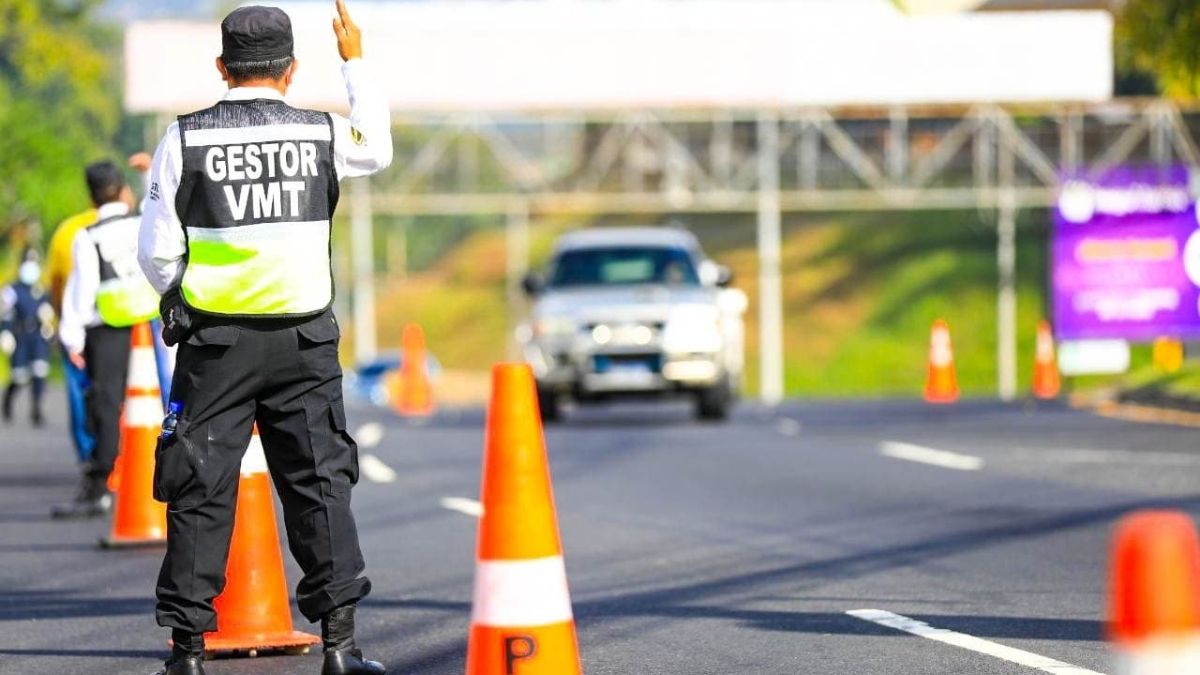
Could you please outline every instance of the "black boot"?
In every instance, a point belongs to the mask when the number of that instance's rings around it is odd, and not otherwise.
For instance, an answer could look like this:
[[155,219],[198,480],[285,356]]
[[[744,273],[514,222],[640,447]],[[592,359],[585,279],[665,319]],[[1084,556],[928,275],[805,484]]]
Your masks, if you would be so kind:
[[162,668],[154,675],[206,675],[203,667],[204,655],[204,645],[203,634],[195,634],[175,629],[172,632],[173,645],[171,655]]
[[5,390],[3,398],[2,406],[0,406],[0,416],[5,424],[11,423],[13,414],[13,404],[16,392],[20,386],[15,383],[10,383]]
[[39,379],[34,381],[32,393],[31,424],[36,428],[40,428],[44,427],[46,422],[43,410],[42,400],[44,388],[44,381]]
[[52,508],[51,514],[54,519],[82,519],[99,517],[108,513],[112,506],[113,499],[107,488],[107,482],[106,478],[89,473],[84,473],[79,488],[73,501],[67,504],[58,505]]
[[321,675],[386,675],[386,668],[378,662],[364,660],[361,650],[357,648],[354,640],[355,622],[355,605],[351,604],[335,609],[322,618],[322,635],[325,653]]

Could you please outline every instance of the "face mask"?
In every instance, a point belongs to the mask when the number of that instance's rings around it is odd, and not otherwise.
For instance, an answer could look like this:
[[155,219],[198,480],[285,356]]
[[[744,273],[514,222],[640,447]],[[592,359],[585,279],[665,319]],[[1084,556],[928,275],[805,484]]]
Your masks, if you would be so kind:
[[37,283],[41,274],[40,266],[35,262],[30,261],[21,264],[18,271],[18,277],[21,282],[27,285],[33,285]]

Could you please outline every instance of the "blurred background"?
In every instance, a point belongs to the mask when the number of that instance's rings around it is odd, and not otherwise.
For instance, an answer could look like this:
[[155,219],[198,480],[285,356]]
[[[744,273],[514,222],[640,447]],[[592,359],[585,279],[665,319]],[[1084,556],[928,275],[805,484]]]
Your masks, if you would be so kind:
[[[441,368],[442,400],[483,400],[489,364],[521,353],[514,339],[530,310],[521,282],[529,270],[542,269],[559,235],[584,226],[659,225],[689,230],[747,296],[745,394],[752,397],[917,395],[924,381],[930,324],[941,317],[952,327],[959,384],[965,394],[1014,398],[1031,386],[1036,325],[1069,299],[1074,287],[1055,288],[1054,222],[1064,185],[1102,193],[1116,172],[1162,169],[1142,182],[1193,189],[1185,167],[1199,164],[1200,2],[1148,0],[743,0],[613,0],[354,2],[370,59],[393,105],[397,154],[393,169],[369,183],[344,185],[335,251],[346,364],[368,362],[398,350],[404,324],[419,323]],[[87,206],[81,170],[88,161],[152,149],[173,115],[207,105],[222,89],[211,63],[219,48],[214,26],[236,2],[183,0],[0,0],[0,280],[10,280],[25,246],[43,248],[57,222]],[[1116,386],[1185,393],[1200,386],[1200,369],[1152,361],[1156,337],[1187,341],[1195,323],[1148,320],[1106,325],[1099,313],[1068,338],[1118,340],[1117,355],[1086,352],[1067,384],[1076,391]],[[301,70],[293,102],[345,111],[344,94],[328,29],[329,2],[282,2],[295,18]]]

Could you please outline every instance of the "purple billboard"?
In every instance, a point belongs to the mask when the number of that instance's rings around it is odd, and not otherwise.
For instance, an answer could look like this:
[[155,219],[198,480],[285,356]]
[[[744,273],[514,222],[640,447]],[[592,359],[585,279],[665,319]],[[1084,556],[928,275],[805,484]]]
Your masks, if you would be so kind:
[[1191,177],[1186,167],[1116,168],[1098,180],[1065,179],[1056,210],[1052,246],[1052,279],[1055,332],[1060,340],[1100,339],[1111,338],[1145,341],[1164,336],[1183,338],[1200,338],[1200,233]]

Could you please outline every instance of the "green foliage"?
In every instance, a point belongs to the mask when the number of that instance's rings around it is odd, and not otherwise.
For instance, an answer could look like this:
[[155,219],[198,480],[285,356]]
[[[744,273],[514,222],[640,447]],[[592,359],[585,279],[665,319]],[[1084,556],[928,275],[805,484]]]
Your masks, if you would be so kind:
[[1200,39],[1200,0],[1126,0],[1117,24],[1117,57],[1121,69],[1134,69],[1151,73],[1156,77],[1164,94],[1178,98],[1194,98],[1200,95]]
[[[995,213],[947,212],[794,215],[786,220],[782,260],[785,309],[786,387],[789,396],[920,396],[924,382],[930,327],[935,318],[945,318],[951,325],[960,385],[966,395],[992,396],[997,386],[996,246]],[[422,325],[440,362],[450,370],[485,370],[489,364],[506,357],[509,324],[522,310],[507,307],[504,285],[504,232],[495,219],[490,227],[477,229],[463,237],[447,237],[442,224],[430,221],[409,230],[411,246],[439,252],[437,260],[403,280],[383,276],[379,294],[379,341],[384,349],[397,349],[401,325],[412,320]],[[757,318],[757,262],[754,221],[750,215],[689,216],[686,225],[699,237],[707,253],[733,269],[735,286],[746,291],[752,304],[747,315],[747,392],[758,390]],[[1024,211],[1018,230],[1018,296],[1019,374],[1022,391],[1029,390],[1036,324],[1045,314],[1047,212]],[[587,224],[576,220],[557,222],[535,221],[531,233],[531,260],[536,268],[544,263],[553,241],[565,230]]]
[[0,0],[0,138],[5,139],[0,159],[0,232],[9,231],[19,220],[36,219],[48,228],[87,205],[81,170],[86,163],[112,154],[112,141],[121,124],[119,84],[109,53],[118,43],[118,35],[94,18],[98,0]]

